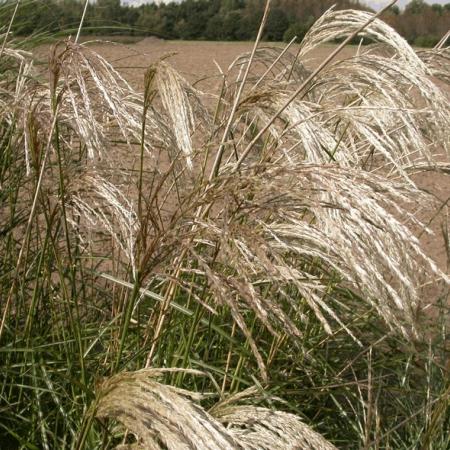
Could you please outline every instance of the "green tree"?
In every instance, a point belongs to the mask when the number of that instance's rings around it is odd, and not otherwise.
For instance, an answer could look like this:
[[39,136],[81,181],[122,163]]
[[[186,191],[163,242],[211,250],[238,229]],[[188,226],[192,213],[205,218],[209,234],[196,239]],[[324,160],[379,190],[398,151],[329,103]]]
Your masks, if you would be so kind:
[[[49,32],[54,32],[59,30],[63,22],[64,24],[63,13],[59,5],[53,0],[42,0],[38,2],[22,2],[19,6],[15,20],[13,24],[13,33],[20,35],[29,35],[33,33],[42,31]],[[9,5],[11,8],[11,15],[16,3],[16,2],[10,1]]]
[[444,10],[443,5],[439,4],[432,4],[431,7],[433,11],[440,15],[442,14]]
[[314,22],[314,17],[310,16],[306,20],[305,22],[296,22],[291,24],[288,29],[284,32],[283,40],[287,42],[291,41],[296,35],[297,39],[297,42],[301,42],[309,29]]
[[238,38],[240,28],[241,24],[240,25],[241,19],[241,14],[237,11],[231,11],[224,17],[223,30],[224,38],[227,40],[234,40]]
[[161,24],[159,11],[155,5],[149,5],[143,9],[139,12],[138,17],[135,23],[139,30],[144,31],[147,33],[159,33]]
[[289,26],[289,21],[285,12],[281,8],[276,8],[271,11],[267,20],[265,36],[267,40],[272,41],[282,41],[285,33]]
[[425,2],[424,0],[411,0],[405,8],[405,14],[411,13],[412,14],[421,14],[428,6]]

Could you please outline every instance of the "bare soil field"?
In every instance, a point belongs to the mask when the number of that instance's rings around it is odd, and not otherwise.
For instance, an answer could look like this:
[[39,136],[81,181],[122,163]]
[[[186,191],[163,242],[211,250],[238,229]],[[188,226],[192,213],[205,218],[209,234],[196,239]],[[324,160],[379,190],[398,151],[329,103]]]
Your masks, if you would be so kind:
[[[153,63],[164,58],[190,82],[194,84],[198,89],[208,92],[214,92],[219,85],[221,77],[220,70],[226,72],[231,63],[240,55],[251,50],[253,42],[218,42],[196,41],[166,41],[156,38],[148,37],[134,43],[126,44],[112,41],[107,38],[98,39],[92,38],[84,39],[85,44],[108,60],[124,77],[131,85],[139,91],[143,90],[145,70]],[[435,195],[443,206],[437,210],[420,214],[421,220],[431,228],[433,234],[424,233],[421,237],[425,249],[436,261],[442,269],[448,272],[449,265],[448,256],[444,234],[448,233],[447,212],[445,205],[450,199],[450,175],[442,173],[428,172],[415,175],[414,178],[420,187]],[[305,66],[311,68],[315,66],[332,52],[335,47],[330,45],[320,47],[314,51],[309,60],[303,62]],[[337,58],[348,58],[356,53],[357,47],[348,45]],[[39,56],[43,57],[48,50],[48,46],[39,50]],[[283,43],[277,44],[261,44],[282,47]],[[289,50],[295,53],[296,45]]]
[[[142,89],[143,85],[143,71],[161,58],[165,58],[188,80],[192,83],[196,83],[197,87],[207,90],[214,87],[216,81],[220,76],[218,65],[224,73],[238,55],[252,50],[253,42],[219,42],[197,41],[166,41],[155,38],[144,38],[143,40],[131,45],[126,45],[105,41],[88,41],[90,48],[99,53],[112,63],[135,88]],[[313,67],[325,57],[334,50],[334,45],[320,47],[313,55],[311,59],[304,62],[307,67]],[[340,58],[352,56],[356,51],[356,47],[348,47],[341,53]],[[278,44],[262,44],[284,48],[283,42]],[[291,51],[295,52],[297,48],[293,46]]]

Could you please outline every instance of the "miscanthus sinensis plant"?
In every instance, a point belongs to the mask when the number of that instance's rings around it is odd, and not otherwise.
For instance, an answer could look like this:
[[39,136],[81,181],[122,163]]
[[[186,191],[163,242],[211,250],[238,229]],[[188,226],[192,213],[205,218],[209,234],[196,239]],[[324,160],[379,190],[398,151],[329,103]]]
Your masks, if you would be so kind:
[[[421,171],[448,171],[447,157],[450,148],[449,51],[444,42],[431,51],[417,53],[387,25],[365,11],[329,11],[316,22],[299,46],[282,49],[259,46],[265,18],[253,50],[236,59],[226,73],[221,73],[219,91],[205,94],[189,84],[167,61],[156,61],[145,73],[145,93],[137,93],[110,63],[84,45],[68,40],[53,46],[45,73],[33,67],[33,57],[3,33],[0,61],[0,167],[1,323],[0,442],[7,448],[109,448],[137,437],[138,448],[333,448],[314,428],[337,446],[375,448],[448,448],[447,297],[449,277],[421,247],[420,234],[432,232],[419,219],[425,209],[446,210],[432,195],[418,188],[411,175]],[[318,46],[338,39],[345,41],[313,71],[304,64]],[[377,43],[356,49],[352,58],[334,58],[345,43],[359,34]],[[95,422],[94,417],[119,419],[129,432],[103,421]],[[158,371],[155,367],[190,369]],[[163,385],[153,380],[155,374],[162,377]]]

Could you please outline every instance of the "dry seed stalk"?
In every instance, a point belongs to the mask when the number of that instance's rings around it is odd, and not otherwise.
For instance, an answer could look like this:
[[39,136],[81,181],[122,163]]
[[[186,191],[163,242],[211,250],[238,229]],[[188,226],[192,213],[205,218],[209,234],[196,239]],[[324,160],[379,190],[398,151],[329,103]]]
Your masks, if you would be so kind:
[[[126,447],[136,449],[159,449],[178,450],[182,448],[190,448],[200,450],[322,450],[335,450],[336,448],[319,434],[305,424],[295,415],[253,406],[238,406],[232,405],[241,397],[238,396],[215,406],[209,413],[196,403],[202,398],[198,394],[158,383],[155,378],[164,373],[164,369],[147,369],[132,373],[122,373],[107,380],[101,388],[95,408],[95,415],[100,418],[111,418],[119,421],[137,437],[137,443]],[[199,375],[199,372],[183,370],[183,372]]]

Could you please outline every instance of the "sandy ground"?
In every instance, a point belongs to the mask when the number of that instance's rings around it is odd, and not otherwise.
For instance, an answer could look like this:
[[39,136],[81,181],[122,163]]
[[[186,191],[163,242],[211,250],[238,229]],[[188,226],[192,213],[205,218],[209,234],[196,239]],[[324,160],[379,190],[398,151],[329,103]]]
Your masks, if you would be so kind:
[[[107,42],[92,41],[88,45],[107,59],[137,90],[143,90],[144,71],[153,63],[164,57],[168,57],[168,61],[187,79],[192,83],[197,82],[196,86],[200,89],[210,91],[220,82],[220,74],[217,64],[225,72],[236,57],[242,53],[250,51],[253,44],[249,42],[211,42],[165,41],[154,38],[146,38],[138,42],[127,44]],[[421,216],[421,220],[429,224],[434,233],[433,235],[422,235],[421,240],[427,253],[431,255],[438,263],[441,268],[448,273],[448,260],[443,231],[448,229],[446,218],[446,207],[439,211],[429,212]],[[429,172],[415,176],[416,181],[420,187],[430,192],[442,203],[450,201],[450,175]],[[334,46],[324,46],[314,51],[311,60],[304,63],[311,68],[316,65],[333,50]],[[356,47],[346,47],[339,57],[348,57],[356,52]],[[46,50],[42,49],[40,53],[44,54]]]
[[[95,42],[89,44],[91,48],[99,53],[114,65],[135,88],[142,89],[143,85],[143,71],[161,58],[168,57],[168,61],[189,81],[197,84],[199,88],[208,89],[214,86],[214,81],[220,77],[219,66],[223,72],[226,72],[231,63],[240,55],[251,50],[254,44],[250,42],[218,42],[196,41],[165,41],[153,38],[146,38],[132,45]],[[323,46],[315,51],[310,60],[306,62],[306,66],[313,67],[333,50],[335,46]],[[342,52],[341,57],[351,56],[357,50],[353,47],[348,47]],[[284,44],[273,44],[283,49]],[[295,52],[295,46],[291,50]]]

